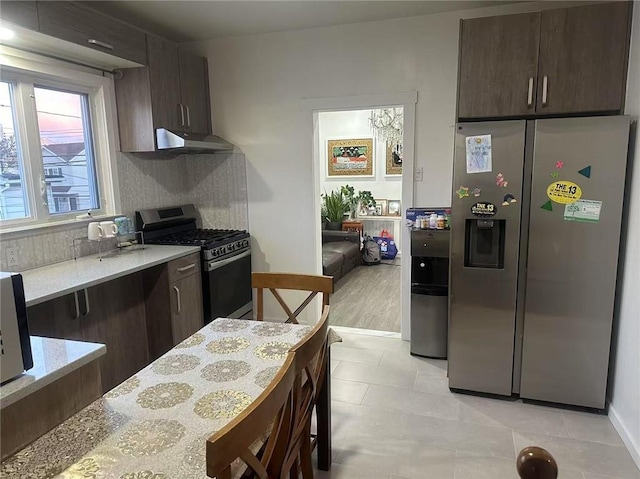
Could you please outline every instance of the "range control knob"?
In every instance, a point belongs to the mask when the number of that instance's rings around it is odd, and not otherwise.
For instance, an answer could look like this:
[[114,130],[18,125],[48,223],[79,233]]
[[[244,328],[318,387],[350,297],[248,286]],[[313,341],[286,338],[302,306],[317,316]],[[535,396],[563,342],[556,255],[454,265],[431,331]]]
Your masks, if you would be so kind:
[[244,240],[243,242],[243,246],[246,247],[250,246],[249,245],[249,240]]
[[227,245],[227,248],[229,252],[231,252],[235,250],[235,244],[233,243],[231,243]]

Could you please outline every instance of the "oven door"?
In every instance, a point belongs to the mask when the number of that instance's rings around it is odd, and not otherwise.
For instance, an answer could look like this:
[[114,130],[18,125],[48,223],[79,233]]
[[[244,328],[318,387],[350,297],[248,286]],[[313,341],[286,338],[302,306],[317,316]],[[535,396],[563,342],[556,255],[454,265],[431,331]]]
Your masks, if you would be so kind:
[[219,317],[226,317],[237,318],[246,317],[252,310],[251,261],[251,251],[246,251],[238,255],[218,261],[207,261],[204,265],[203,278],[204,319],[206,324]]

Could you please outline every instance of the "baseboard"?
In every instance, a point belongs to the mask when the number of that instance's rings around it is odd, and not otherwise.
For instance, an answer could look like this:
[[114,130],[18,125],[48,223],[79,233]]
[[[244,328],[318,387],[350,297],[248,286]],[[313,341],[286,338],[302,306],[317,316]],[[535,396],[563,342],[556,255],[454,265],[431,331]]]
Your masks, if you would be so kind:
[[370,336],[385,337],[390,338],[401,339],[400,333],[396,332],[385,331],[377,330],[372,330],[360,328],[356,328],[341,326],[331,325],[329,326],[337,332],[342,332],[352,334],[366,335]]
[[624,425],[619,416],[612,405],[610,404],[608,416],[611,422],[623,441],[632,458],[640,470],[640,445],[636,444]]

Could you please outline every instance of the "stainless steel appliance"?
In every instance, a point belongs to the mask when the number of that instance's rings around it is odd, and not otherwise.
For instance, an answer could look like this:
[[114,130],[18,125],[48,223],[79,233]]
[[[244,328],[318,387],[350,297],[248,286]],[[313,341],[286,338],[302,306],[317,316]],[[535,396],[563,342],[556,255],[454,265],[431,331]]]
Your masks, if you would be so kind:
[[450,237],[448,230],[428,230],[412,229],[411,234],[411,259],[412,263],[411,282],[411,332],[410,353],[414,355],[443,359],[447,357],[448,303],[449,249]]
[[503,395],[518,393],[524,398],[604,409],[615,295],[630,119],[623,116],[466,123],[457,125],[453,190],[450,294],[449,383],[451,388]]
[[197,211],[192,204],[172,207],[136,211],[136,230],[144,232],[144,243],[151,244],[201,246],[202,272],[202,280],[205,324],[218,317],[240,318],[249,316],[252,312],[251,261],[250,236],[248,232],[239,230],[207,229],[197,228]]
[[156,138],[158,150],[167,150],[184,153],[196,153],[226,151],[232,151],[234,147],[231,143],[218,136],[205,134],[190,133],[160,128],[156,130]]
[[0,382],[3,383],[19,375],[25,371],[32,368],[33,364],[23,283],[21,274],[0,272]]

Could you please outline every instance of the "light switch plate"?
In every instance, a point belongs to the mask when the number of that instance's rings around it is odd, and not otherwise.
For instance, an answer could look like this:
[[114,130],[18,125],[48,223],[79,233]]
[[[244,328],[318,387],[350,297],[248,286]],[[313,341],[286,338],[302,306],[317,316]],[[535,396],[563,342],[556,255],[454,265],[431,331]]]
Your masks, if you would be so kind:
[[423,167],[416,167],[414,171],[414,181],[417,182],[422,182],[423,180]]

